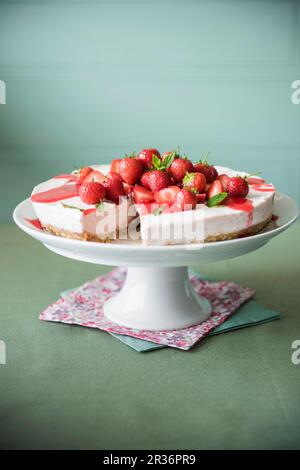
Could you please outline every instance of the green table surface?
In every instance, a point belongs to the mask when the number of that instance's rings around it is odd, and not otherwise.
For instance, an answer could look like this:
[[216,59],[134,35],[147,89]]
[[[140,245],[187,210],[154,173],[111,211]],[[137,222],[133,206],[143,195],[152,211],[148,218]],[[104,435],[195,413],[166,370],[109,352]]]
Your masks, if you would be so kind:
[[38,320],[39,311],[58,298],[60,292],[108,271],[110,267],[87,264],[64,258],[54,254],[14,226],[8,225],[0,227],[1,272],[0,321],[0,339],[6,342],[6,365],[0,365],[0,447],[6,449],[12,448],[57,449],[124,449],[283,448],[300,448],[300,365],[294,365],[291,360],[293,340],[300,339],[300,251],[299,247],[300,225],[297,224],[257,251],[242,257],[197,268],[203,273],[217,279],[231,280],[256,289],[256,300],[282,313],[281,320],[208,338],[188,353],[169,348],[148,353],[137,353],[104,332],[75,326],[43,322]]

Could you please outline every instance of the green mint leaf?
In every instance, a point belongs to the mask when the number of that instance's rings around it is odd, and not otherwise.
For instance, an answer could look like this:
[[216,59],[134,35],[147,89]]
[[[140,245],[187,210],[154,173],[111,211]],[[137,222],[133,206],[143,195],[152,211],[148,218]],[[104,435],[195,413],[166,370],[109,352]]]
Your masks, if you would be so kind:
[[152,212],[154,213],[151,213],[155,216],[158,216],[159,215],[164,211],[164,207],[161,206],[159,207]]
[[104,204],[102,200],[101,203],[100,201],[97,205],[96,203],[96,209],[101,211],[102,210],[104,209]]
[[209,207],[213,207],[220,204],[227,198],[228,194],[227,192],[222,192],[212,197],[208,200],[207,205]]
[[169,168],[170,166],[173,162],[175,157],[175,153],[173,151],[172,153],[166,156],[163,162],[163,165],[165,169]]
[[162,163],[160,159],[157,155],[153,154],[152,159],[152,164],[154,168],[154,169],[159,170],[157,169],[161,169],[161,165]]
[[194,181],[195,173],[193,172],[189,173],[186,173],[186,174],[183,179],[184,186],[185,185],[191,183]]
[[74,209],[78,210],[82,212],[84,211],[84,209],[77,207],[69,205],[62,203],[61,203],[64,208]]

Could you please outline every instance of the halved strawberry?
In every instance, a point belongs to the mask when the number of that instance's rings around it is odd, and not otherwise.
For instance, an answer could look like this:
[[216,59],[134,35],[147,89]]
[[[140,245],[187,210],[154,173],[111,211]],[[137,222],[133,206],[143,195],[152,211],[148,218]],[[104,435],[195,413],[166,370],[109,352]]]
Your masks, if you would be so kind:
[[141,186],[136,185],[134,188],[133,193],[134,201],[137,203],[149,203],[154,202],[154,194],[149,190]]
[[197,201],[195,193],[186,189],[182,189],[176,194],[175,198],[174,205],[181,209],[182,211],[194,209],[196,207]]
[[77,180],[79,184],[81,184],[88,174],[92,172],[94,170],[90,167],[82,167],[79,171],[77,175]]
[[108,173],[108,177],[119,180],[119,181],[123,183],[123,180],[120,174],[114,171],[111,171]]
[[222,175],[219,175],[217,179],[220,180],[223,188],[223,191],[227,192],[227,184],[230,178],[229,176],[225,174],[220,174]]
[[155,201],[161,204],[166,203],[170,205],[174,204],[175,197],[178,192],[180,192],[180,188],[177,186],[169,186],[169,187],[162,189],[154,194]]
[[119,173],[119,167],[122,159],[113,159],[111,163],[111,165],[110,170],[115,172]]
[[121,177],[118,173],[114,172],[110,172],[105,180],[103,184],[105,188],[106,194],[106,199],[119,203],[121,197],[125,195],[122,178]]
[[126,196],[132,195],[130,194],[133,192],[134,188],[134,186],[127,183],[123,183],[124,191]]
[[106,179],[106,177],[104,174],[97,170],[93,170],[86,176],[82,182],[82,183],[97,182],[102,184]]
[[205,202],[206,198],[206,193],[198,193],[197,195],[196,193],[197,204],[200,204]]
[[222,184],[220,180],[215,180],[211,185],[208,191],[207,195],[208,199],[212,198],[214,196],[223,192],[224,192]]

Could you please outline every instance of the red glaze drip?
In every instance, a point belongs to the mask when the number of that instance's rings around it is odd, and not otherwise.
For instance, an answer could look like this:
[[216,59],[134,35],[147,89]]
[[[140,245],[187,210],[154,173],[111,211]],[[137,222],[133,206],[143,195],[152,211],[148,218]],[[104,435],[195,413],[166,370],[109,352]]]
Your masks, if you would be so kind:
[[275,192],[275,189],[273,185],[271,184],[253,184],[252,187],[255,191],[266,192]]
[[278,220],[279,216],[274,214],[272,214],[271,219],[273,221],[274,221]]
[[78,196],[78,191],[79,187],[75,184],[67,184],[54,188],[53,188],[43,192],[37,193],[31,196],[31,200],[34,202],[43,203],[51,203]]
[[247,226],[251,226],[253,219],[253,205],[251,200],[244,198],[237,197],[233,198],[227,198],[227,200],[225,200],[224,205],[234,210],[238,210],[247,212],[248,213],[248,217]]
[[77,180],[77,175],[67,174],[62,174],[60,175],[55,176],[51,179],[68,179],[68,182],[76,182]]
[[25,218],[26,221],[32,224],[35,228],[43,230],[43,228],[39,219],[36,218],[36,219]]
[[267,181],[262,178],[255,177],[251,177],[247,178],[248,185],[249,184],[251,185],[256,184],[261,184],[266,182]]
[[84,210],[83,215],[86,216],[92,213],[96,212],[96,208],[92,208]]

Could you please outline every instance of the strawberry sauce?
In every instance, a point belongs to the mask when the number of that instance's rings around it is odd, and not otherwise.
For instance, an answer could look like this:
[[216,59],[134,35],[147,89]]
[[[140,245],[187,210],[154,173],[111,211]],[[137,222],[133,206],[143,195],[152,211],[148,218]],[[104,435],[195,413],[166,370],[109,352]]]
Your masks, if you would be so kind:
[[86,216],[87,216],[92,213],[96,213],[96,208],[92,208],[84,210],[83,215]]
[[254,184],[250,186],[252,187],[251,188],[256,191],[265,192],[274,192],[275,190],[274,186],[271,184]]
[[251,226],[253,219],[253,205],[251,200],[244,198],[236,197],[234,198],[229,198],[225,200],[224,205],[234,210],[238,210],[243,211],[248,213],[248,217],[247,226]]
[[67,179],[69,183],[70,182],[76,182],[77,180],[77,175],[69,174],[63,174],[55,176],[51,179]]
[[32,224],[35,228],[43,230],[41,229],[43,229],[41,224],[40,220],[36,218],[36,219],[25,218],[26,221]]
[[39,203],[51,203],[78,196],[78,191],[79,187],[75,184],[64,184],[64,185],[54,188],[38,193],[31,196],[31,201]]
[[266,182],[267,181],[262,178],[252,177],[251,177],[247,178],[247,180],[248,184],[252,185],[257,184],[261,184]]

